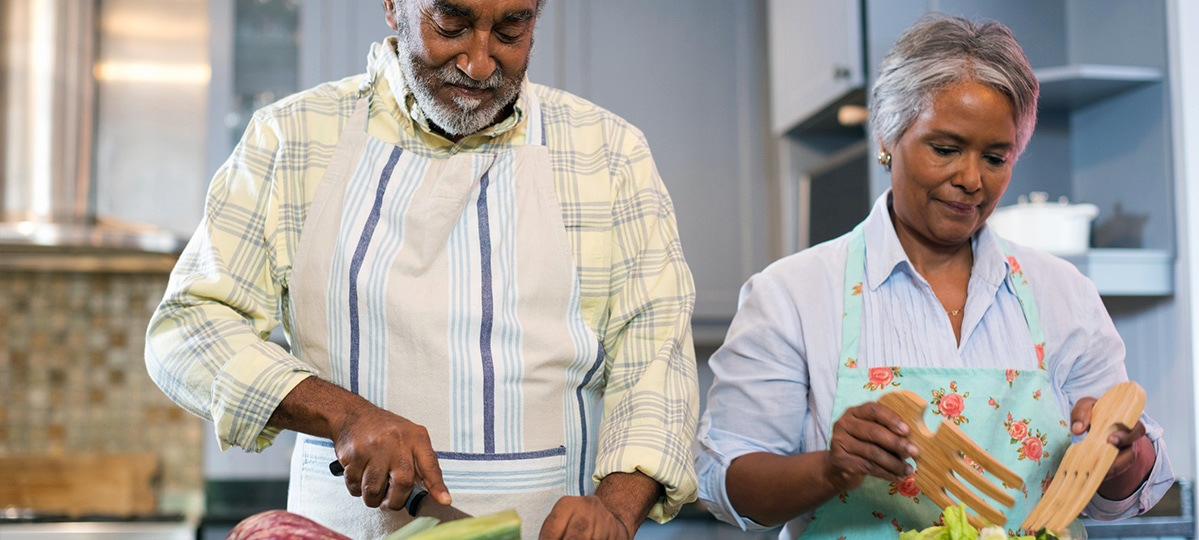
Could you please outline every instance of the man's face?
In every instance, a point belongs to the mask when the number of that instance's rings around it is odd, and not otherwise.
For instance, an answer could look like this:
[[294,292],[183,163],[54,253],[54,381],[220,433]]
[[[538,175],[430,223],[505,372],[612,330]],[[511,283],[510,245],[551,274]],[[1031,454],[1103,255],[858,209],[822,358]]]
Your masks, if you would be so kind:
[[475,133],[499,121],[516,99],[528,65],[536,16],[536,0],[399,0],[386,0],[388,24],[399,33],[398,57],[407,82],[422,110],[436,126],[455,139]]

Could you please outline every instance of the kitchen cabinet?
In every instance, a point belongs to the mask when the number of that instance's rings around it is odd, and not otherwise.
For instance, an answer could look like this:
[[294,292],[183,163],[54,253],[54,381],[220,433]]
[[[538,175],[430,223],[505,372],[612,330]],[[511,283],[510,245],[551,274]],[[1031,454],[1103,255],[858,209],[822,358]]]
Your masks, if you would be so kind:
[[769,55],[772,127],[774,132],[780,133],[811,117],[864,84],[864,72],[861,21],[861,8],[859,0],[845,1],[805,0],[770,0],[768,6],[769,14]]
[[[1185,269],[1185,256],[1177,251],[1177,200],[1184,191],[1175,179],[1173,150],[1180,142],[1174,136],[1171,88],[1173,72],[1184,60],[1170,58],[1170,32],[1184,32],[1167,14],[1171,0],[1130,2],[1115,0],[957,0],[950,2],[915,0],[840,0],[849,9],[860,8],[865,80],[861,86],[844,92],[811,115],[776,128],[781,195],[778,202],[785,227],[778,250],[787,253],[808,246],[802,232],[814,213],[800,210],[824,207],[821,200],[803,200],[803,185],[829,176],[821,173],[846,160],[862,160],[858,169],[868,176],[867,188],[840,181],[855,204],[875,199],[889,187],[890,175],[873,160],[878,148],[867,126],[843,126],[834,122],[838,105],[852,102],[855,92],[865,93],[876,78],[877,67],[899,34],[926,12],[934,9],[976,20],[994,19],[1008,24],[1026,52],[1042,85],[1038,125],[1027,149],[1016,166],[1002,205],[1014,204],[1019,195],[1039,191],[1097,205],[1101,211],[1094,224],[1091,251],[1069,259],[1094,281],[1127,347],[1126,364],[1130,377],[1145,386],[1150,396],[1146,411],[1164,426],[1175,470],[1181,477],[1194,477],[1194,410],[1167,404],[1162,395],[1193,396],[1190,378],[1169,375],[1192,372],[1190,356],[1186,351],[1185,297],[1176,295],[1176,268]],[[802,19],[823,16],[827,9],[795,9],[769,13],[772,28],[845,27],[842,20],[835,17],[820,23]],[[802,76],[794,73],[781,74],[772,63],[771,78]],[[815,60],[797,60],[795,65],[808,66]]]

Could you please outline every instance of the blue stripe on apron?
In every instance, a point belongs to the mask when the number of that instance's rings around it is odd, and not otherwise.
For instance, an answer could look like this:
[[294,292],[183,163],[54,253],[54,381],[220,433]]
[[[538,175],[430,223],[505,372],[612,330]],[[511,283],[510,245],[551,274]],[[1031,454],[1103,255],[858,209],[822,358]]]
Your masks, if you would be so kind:
[[481,294],[482,312],[480,324],[480,351],[483,379],[483,409],[484,453],[495,453],[495,376],[491,345],[491,336],[494,314],[492,283],[490,226],[488,221],[487,190],[489,183],[489,173],[484,173],[480,182],[480,192],[477,204],[479,236],[480,235]]
[[576,396],[578,401],[581,427],[581,433],[582,439],[580,449],[579,495],[587,493],[586,484],[588,473],[586,465],[587,461],[588,444],[587,437],[587,419],[586,402],[583,395],[583,391],[599,368],[604,362],[604,351],[601,345],[599,349],[596,360],[576,390]]
[[348,297],[350,330],[350,389],[354,394],[359,394],[360,327],[358,307],[358,275],[360,271],[380,216],[383,199],[393,171],[403,151],[398,147],[394,147],[380,177],[371,211],[367,219],[355,250],[350,268]]

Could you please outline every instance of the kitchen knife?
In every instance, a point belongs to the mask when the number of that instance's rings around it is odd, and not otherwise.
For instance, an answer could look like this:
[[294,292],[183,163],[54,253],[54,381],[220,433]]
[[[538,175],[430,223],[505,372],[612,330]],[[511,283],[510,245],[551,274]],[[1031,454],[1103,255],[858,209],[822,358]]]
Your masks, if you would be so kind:
[[[437,519],[441,522],[445,522],[474,517],[473,516],[451,505],[442,505],[432,498],[427,496],[429,492],[419,482],[414,487],[404,507],[412,517],[432,517]],[[339,461],[334,460],[329,465],[330,472],[335,476],[343,476],[344,468]]]

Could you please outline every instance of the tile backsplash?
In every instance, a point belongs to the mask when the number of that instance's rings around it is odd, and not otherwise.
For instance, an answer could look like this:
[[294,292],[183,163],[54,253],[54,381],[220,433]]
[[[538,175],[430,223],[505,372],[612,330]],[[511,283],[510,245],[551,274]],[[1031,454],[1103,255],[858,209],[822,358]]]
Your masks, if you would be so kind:
[[70,455],[76,453],[154,452],[160,459],[159,510],[171,513],[192,513],[203,501],[203,431],[208,424],[173,404],[148,377],[144,362],[144,337],[148,322],[167,285],[167,274],[0,271],[0,456]]

